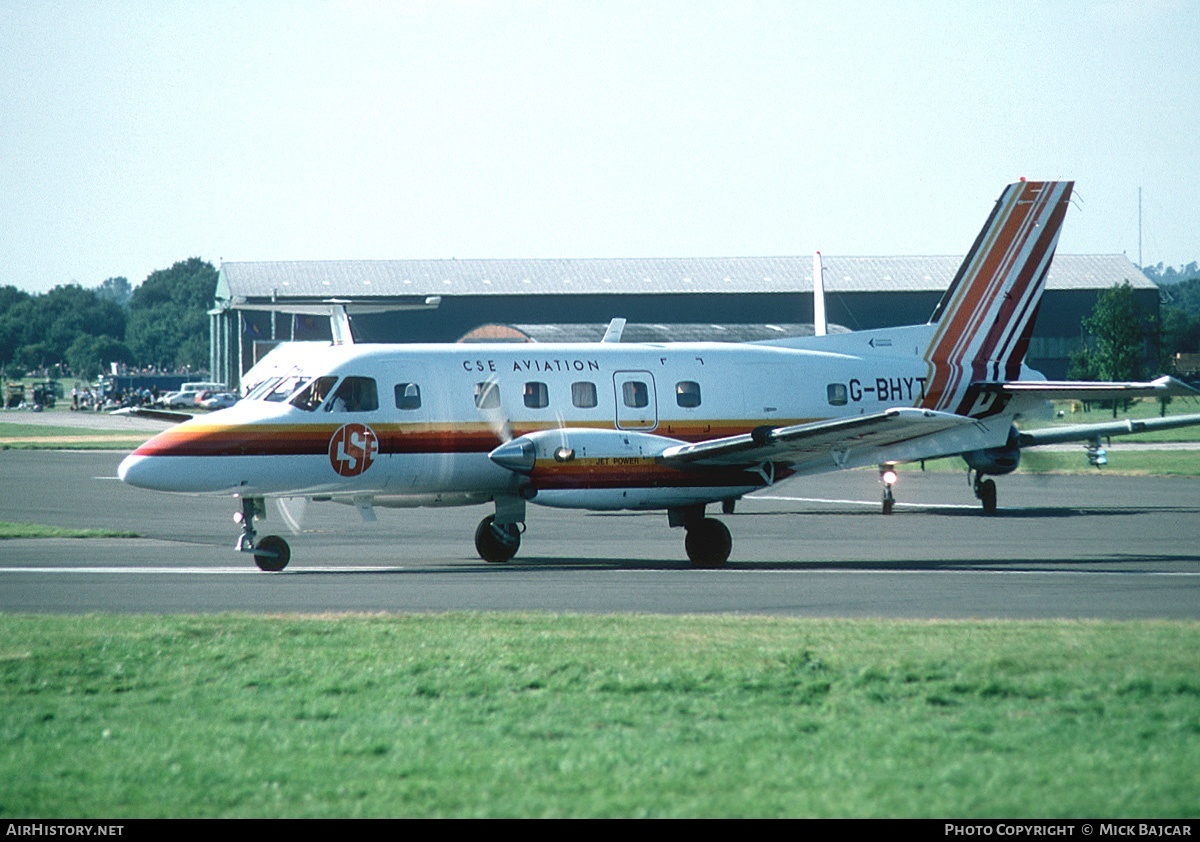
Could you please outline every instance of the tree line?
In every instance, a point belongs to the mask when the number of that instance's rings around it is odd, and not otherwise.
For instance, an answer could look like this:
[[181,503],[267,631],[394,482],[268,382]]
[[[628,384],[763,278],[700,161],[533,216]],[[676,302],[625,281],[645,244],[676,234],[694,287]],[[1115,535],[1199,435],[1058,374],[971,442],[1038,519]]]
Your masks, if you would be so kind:
[[[211,264],[195,256],[150,274],[136,289],[123,277],[109,278],[92,290],[76,284],[61,285],[43,294],[30,294],[11,286],[0,286],[0,371],[13,378],[33,371],[91,380],[113,362],[164,371],[206,369],[209,359],[208,309],[212,306],[218,272]],[[1089,340],[1076,354],[1070,375],[1079,379],[1129,380],[1156,373],[1144,370],[1142,351],[1147,329],[1158,332],[1160,352],[1159,371],[1168,371],[1175,353],[1200,353],[1200,265],[1195,262],[1182,267],[1147,267],[1143,272],[1163,288],[1164,298],[1156,325],[1139,311],[1129,283],[1101,293],[1093,313],[1082,323]]]
[[[1073,355],[1069,378],[1083,380],[1137,380],[1151,374],[1170,371],[1177,353],[1200,354],[1200,265],[1194,262],[1177,270],[1160,264],[1142,271],[1160,286],[1160,306],[1157,320],[1142,312],[1135,299],[1132,287],[1128,281],[1101,293],[1091,314],[1083,320],[1082,326],[1088,341]],[[1159,356],[1156,372],[1147,371],[1143,351],[1144,341],[1148,334],[1156,334]]]
[[75,284],[62,284],[43,294],[29,294],[13,286],[0,286],[0,371],[10,378],[36,372],[85,380],[93,379],[113,362],[166,371],[207,368],[209,360],[209,331],[207,311],[212,307],[218,271],[207,261],[194,257],[153,273],[134,289],[125,277],[109,278],[93,290]]

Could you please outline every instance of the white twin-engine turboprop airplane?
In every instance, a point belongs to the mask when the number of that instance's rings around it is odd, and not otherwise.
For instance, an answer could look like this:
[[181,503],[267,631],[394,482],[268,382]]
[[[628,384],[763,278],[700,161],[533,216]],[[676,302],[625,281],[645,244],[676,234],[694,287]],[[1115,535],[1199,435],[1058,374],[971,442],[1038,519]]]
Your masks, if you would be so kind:
[[1064,441],[1090,441],[1089,458],[1103,464],[1100,436],[1200,423],[1200,415],[1021,432],[1014,422],[1053,397],[1095,398],[1196,393],[1168,377],[1148,383],[1050,383],[1022,364],[1071,192],[1072,182],[1019,182],[1007,186],[928,324],[825,336],[820,306],[816,336],[740,345],[719,343],[621,344],[619,319],[600,344],[399,345],[335,344],[310,356],[290,374],[266,380],[232,408],[187,421],[154,437],[121,462],[119,477],[137,487],[189,494],[228,495],[241,498],[239,551],[252,553],[263,570],[281,570],[291,551],[280,536],[257,537],[253,522],[265,515],[264,497],[350,502],[370,521],[374,508],[495,503],[474,534],[477,552],[488,562],[508,561],[518,551],[528,503],[590,510],[665,509],[671,526],[685,528],[687,556],[698,568],[724,565],[733,544],[727,527],[704,513],[707,505],[721,502],[728,513],[739,497],[790,477],[864,466],[878,466],[884,485],[883,512],[891,512],[895,464],[960,454],[975,475],[974,488],[985,512],[996,510],[996,484],[985,476],[1013,472],[1024,447]]

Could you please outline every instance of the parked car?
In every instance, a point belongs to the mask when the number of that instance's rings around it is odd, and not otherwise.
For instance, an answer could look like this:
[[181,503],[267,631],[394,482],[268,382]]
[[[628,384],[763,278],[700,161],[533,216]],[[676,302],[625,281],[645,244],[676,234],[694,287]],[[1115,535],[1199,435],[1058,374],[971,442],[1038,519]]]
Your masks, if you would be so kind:
[[194,406],[194,402],[196,394],[194,391],[179,391],[170,393],[160,398],[160,404],[167,408],[180,408]]
[[234,394],[226,392],[214,393],[200,402],[199,406],[204,409],[211,410],[215,410],[227,408],[234,405],[238,400],[238,396]]

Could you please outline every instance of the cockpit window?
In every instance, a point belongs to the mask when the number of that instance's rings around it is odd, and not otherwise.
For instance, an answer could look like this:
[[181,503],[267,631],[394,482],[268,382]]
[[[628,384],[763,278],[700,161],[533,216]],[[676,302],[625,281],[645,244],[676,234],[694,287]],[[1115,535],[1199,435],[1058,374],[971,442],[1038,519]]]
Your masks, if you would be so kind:
[[257,387],[254,391],[257,399],[275,402],[282,402],[290,397],[305,384],[308,378],[297,375],[272,379],[267,386]]
[[260,381],[247,390],[244,397],[249,400],[262,400],[263,396],[272,390],[282,379],[279,376]]
[[325,407],[326,411],[343,412],[367,412],[377,410],[379,405],[376,382],[373,378],[349,376],[342,379],[333,397]]
[[[323,376],[312,379],[302,391],[295,395],[290,402],[294,406],[309,412],[315,411],[322,403],[328,395],[334,384],[337,380],[337,376]],[[269,394],[266,400],[282,400],[282,398],[272,398]]]

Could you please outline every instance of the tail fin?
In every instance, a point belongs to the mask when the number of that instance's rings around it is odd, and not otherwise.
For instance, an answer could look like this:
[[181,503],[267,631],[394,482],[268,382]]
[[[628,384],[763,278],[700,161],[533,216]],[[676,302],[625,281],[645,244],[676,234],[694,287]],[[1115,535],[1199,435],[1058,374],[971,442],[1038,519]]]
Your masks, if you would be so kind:
[[970,389],[973,382],[1017,379],[1027,348],[1074,182],[1020,182],[1007,186],[930,320],[936,329],[924,357],[931,367],[924,406],[969,415],[975,398]]

